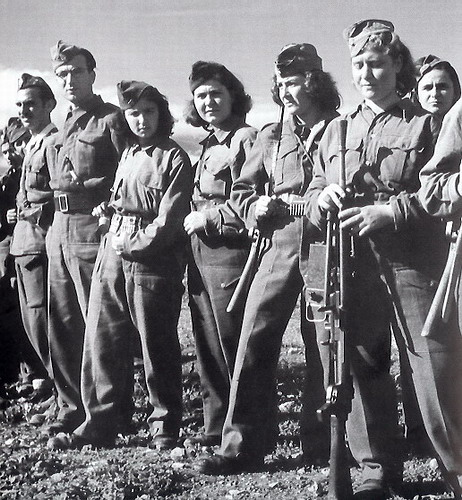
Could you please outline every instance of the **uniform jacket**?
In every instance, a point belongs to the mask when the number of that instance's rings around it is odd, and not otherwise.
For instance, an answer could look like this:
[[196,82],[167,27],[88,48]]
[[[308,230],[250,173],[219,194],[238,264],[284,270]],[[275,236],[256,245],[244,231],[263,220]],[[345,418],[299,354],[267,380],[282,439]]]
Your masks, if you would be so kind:
[[239,176],[242,166],[249,154],[257,133],[256,129],[246,124],[236,120],[236,122],[229,131],[219,130],[213,131],[201,142],[203,149],[199,160],[195,167],[195,177],[193,195],[193,201],[214,200],[214,205],[200,211],[206,216],[206,235],[223,235],[231,232],[238,233],[244,229],[244,224],[232,209],[227,201],[230,196],[232,184]]
[[114,105],[103,102],[100,96],[94,96],[84,108],[76,108],[71,111],[66,119],[62,129],[58,134],[55,145],[56,157],[50,169],[51,178],[50,185],[55,192],[78,193],[82,198],[94,201],[95,206],[109,197],[109,190],[112,184],[116,167],[121,154],[126,144],[126,123],[120,110]]
[[124,152],[117,170],[109,205],[120,215],[132,215],[140,217],[147,223],[142,229],[125,236],[124,249],[121,257],[136,261],[170,252],[176,248],[186,245],[186,237],[182,226],[184,218],[189,212],[190,194],[192,190],[192,168],[187,154],[171,138],[161,138],[156,144],[143,149],[137,144],[127,148]]
[[[394,225],[372,233],[370,238],[358,238],[358,245],[373,246],[379,256],[404,266],[425,268],[433,260],[441,262],[436,256],[444,254],[445,248],[442,225],[434,223],[425,213],[418,199],[417,192],[420,186],[419,172],[432,155],[435,139],[434,127],[431,115],[418,108],[407,99],[403,99],[385,112],[376,115],[363,103],[353,112],[344,117],[347,121],[346,156],[346,182],[354,186],[355,196],[353,204],[359,206],[378,204],[389,204],[393,209]],[[310,220],[318,227],[322,227],[326,219],[317,206],[317,198],[326,185],[339,182],[339,140],[337,122],[333,121],[327,128],[319,146],[319,153],[314,175],[308,194]]]
[[424,207],[430,214],[446,218],[461,215],[462,205],[462,191],[460,183],[460,166],[462,158],[462,100],[458,100],[444,118],[443,125],[435,147],[434,155],[421,172],[421,178],[422,186],[419,192],[420,199]]
[[235,181],[232,191],[232,205],[241,218],[245,221],[247,227],[256,227],[256,222],[254,205],[259,196],[266,194],[271,195],[280,195],[284,193],[290,193],[298,195],[304,195],[311,180],[314,162],[317,155],[318,144],[327,125],[337,114],[333,113],[327,116],[310,130],[307,138],[302,140],[292,117],[282,123],[282,129],[280,123],[275,123],[265,126],[258,135],[248,159],[242,169],[240,177]]
[[28,144],[23,162],[18,195],[17,199],[18,221],[15,226],[11,246],[11,254],[17,256],[46,253],[45,246],[45,237],[48,229],[51,224],[54,210],[53,203],[53,193],[49,184],[50,178],[48,165],[50,158],[50,151],[54,146],[57,130],[55,125],[51,124],[41,132],[35,141]]

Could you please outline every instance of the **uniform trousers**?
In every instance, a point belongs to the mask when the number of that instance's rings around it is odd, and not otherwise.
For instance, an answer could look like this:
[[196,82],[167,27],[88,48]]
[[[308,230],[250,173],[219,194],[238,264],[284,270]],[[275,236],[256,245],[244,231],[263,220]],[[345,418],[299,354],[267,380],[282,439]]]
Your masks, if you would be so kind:
[[228,404],[230,385],[242,322],[243,302],[231,313],[225,312],[243,269],[248,253],[248,244],[242,237],[228,240],[203,238],[193,234],[191,241],[193,258],[188,267],[188,287],[191,312],[202,391],[204,418],[204,433],[208,436],[221,437],[222,430]]
[[52,377],[48,336],[47,301],[48,290],[47,279],[47,269],[48,265],[47,258],[45,254],[15,256],[15,262],[19,299],[22,319],[25,330],[29,339],[43,366],[38,373],[43,378]]
[[100,240],[97,218],[89,214],[71,213],[62,213],[57,211],[46,239],[49,262],[49,338],[51,362],[54,382],[57,390],[59,410],[57,420],[75,428],[83,421],[84,415],[80,394],[80,380],[85,324],[88,307],[91,278]]
[[[289,320],[302,286],[302,278],[299,267],[300,226],[302,221],[298,219],[279,224],[272,233],[272,245],[263,258],[250,290],[244,314],[243,324],[231,388],[230,401],[222,438],[221,455],[233,458],[241,453],[260,458],[265,454],[270,437],[271,405],[275,403],[271,396],[274,392],[277,365],[283,333]],[[396,442],[399,438],[394,382],[389,373],[391,334],[390,329],[391,306],[387,307],[385,284],[373,282],[372,287],[356,289],[355,309],[351,316],[358,319],[351,324],[352,338],[351,360],[354,391],[352,410],[347,425],[350,447],[354,457],[366,471],[366,477],[383,477],[385,469],[393,467],[396,457]],[[327,367],[328,348],[321,348],[321,358]],[[325,340],[326,334],[324,328],[318,328],[319,341]]]
[[299,258],[302,230],[302,219],[281,217],[271,220],[273,227],[266,236],[271,237],[271,246],[263,256],[258,270],[251,285],[245,307],[243,322],[231,386],[230,399],[222,436],[221,455],[228,457],[234,457],[242,453],[251,457],[260,458],[274,445],[277,429],[276,414],[276,384],[277,366],[284,332],[294,309],[303,284],[299,263]]
[[414,387],[426,431],[441,463],[449,473],[462,474],[462,338],[455,323],[456,318],[446,326],[442,325],[438,334],[431,337],[421,337],[421,333],[437,284],[426,275],[416,270],[403,267],[393,267],[390,273],[391,283],[390,287],[396,298],[400,328],[396,328],[395,334],[401,357],[407,359],[410,370],[403,371],[401,375],[410,378],[405,382]]
[[140,336],[147,389],[152,410],[148,418],[151,434],[177,437],[181,423],[182,411],[181,354],[177,331],[183,288],[182,281],[184,269],[175,259],[173,252],[166,251],[160,259],[152,256],[144,263],[127,260],[116,254],[111,244],[112,234],[108,232],[103,239],[95,267],[90,297],[90,303],[85,334],[82,375],[82,397],[85,409],[85,421],[74,433],[89,440],[113,439],[117,433],[117,417],[126,411],[130,389],[126,386],[132,383],[133,358],[131,350],[133,343],[133,335]]

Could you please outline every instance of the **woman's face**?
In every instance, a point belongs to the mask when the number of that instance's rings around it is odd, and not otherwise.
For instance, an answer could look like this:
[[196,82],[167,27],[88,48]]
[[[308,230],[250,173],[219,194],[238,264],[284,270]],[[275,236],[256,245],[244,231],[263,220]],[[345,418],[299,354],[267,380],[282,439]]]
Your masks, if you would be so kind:
[[231,116],[232,112],[232,98],[228,89],[222,84],[216,80],[209,80],[195,89],[193,95],[194,105],[199,115],[206,123],[219,128],[221,124]]
[[454,85],[449,75],[445,69],[441,68],[434,68],[423,76],[419,82],[417,89],[419,102],[423,108],[432,114],[440,116],[444,116],[454,103]]
[[135,105],[135,106],[124,111],[125,117],[130,129],[137,137],[138,141],[141,146],[150,144],[154,135],[156,134],[158,128],[159,116],[159,110],[156,103],[143,97],[141,97]]
[[283,104],[286,111],[292,115],[295,115],[303,119],[309,117],[314,108],[312,99],[308,95],[305,85],[306,79],[304,75],[298,75],[283,77],[277,74],[276,81],[280,100]]
[[401,63],[393,60],[390,55],[379,51],[371,50],[367,50],[351,59],[352,73],[354,84],[364,99],[368,99],[379,106],[386,104],[391,101],[396,97],[396,89],[397,75],[401,68]]

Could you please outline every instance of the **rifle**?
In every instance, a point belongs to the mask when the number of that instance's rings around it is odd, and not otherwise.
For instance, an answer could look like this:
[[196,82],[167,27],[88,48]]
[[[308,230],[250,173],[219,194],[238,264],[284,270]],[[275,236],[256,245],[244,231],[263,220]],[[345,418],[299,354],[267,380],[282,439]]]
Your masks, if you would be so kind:
[[[349,458],[346,443],[346,421],[351,409],[351,403],[353,396],[353,387],[350,373],[349,354],[346,329],[347,323],[346,319],[348,298],[347,293],[348,277],[351,273],[350,265],[352,245],[351,238],[346,231],[340,228],[340,222],[337,214],[329,212],[327,218],[327,228],[325,248],[324,291],[320,294],[318,289],[311,293],[311,299],[320,305],[318,311],[324,314],[322,319],[310,319],[314,321],[323,321],[329,338],[321,344],[329,348],[328,379],[328,386],[326,390],[326,403],[316,412],[322,421],[328,414],[330,423],[330,466],[328,498],[338,500],[351,499],[353,495],[349,464]],[[346,191],[345,157],[346,147],[346,120],[339,120],[340,146],[340,172],[339,185]]]
[[251,283],[256,272],[263,253],[269,248],[270,240],[267,238],[262,236],[260,231],[256,228],[249,229],[249,235],[252,241],[251,248],[245,265],[240,278],[227,307],[225,312],[232,313],[237,307],[247,296]]
[[421,336],[426,337],[432,337],[441,330],[441,322],[446,324],[449,320],[451,312],[455,303],[455,290],[462,267],[462,231],[460,227],[460,222],[457,223],[458,228],[454,228],[455,223],[448,223],[447,233],[451,241],[450,248],[446,264],[422,330]]

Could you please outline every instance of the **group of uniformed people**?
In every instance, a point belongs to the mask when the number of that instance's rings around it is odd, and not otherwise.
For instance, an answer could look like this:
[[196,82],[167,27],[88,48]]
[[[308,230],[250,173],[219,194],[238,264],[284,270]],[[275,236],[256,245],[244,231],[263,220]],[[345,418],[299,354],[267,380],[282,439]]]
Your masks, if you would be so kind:
[[[461,88],[457,74],[449,63],[431,54],[415,63],[389,21],[372,19],[357,22],[344,32],[350,53],[353,80],[363,102],[343,118],[347,123],[345,160],[346,180],[354,197],[345,206],[346,191],[339,183],[340,154],[338,124],[340,96],[315,47],[307,43],[286,45],[276,57],[271,96],[281,109],[280,120],[258,131],[245,122],[252,103],[241,81],[220,63],[199,61],[193,65],[189,79],[191,94],[185,121],[208,132],[194,169],[183,149],[170,138],[174,121],[166,99],[154,86],[138,81],[121,81],[117,86],[120,109],[93,94],[96,60],[88,50],[59,41],[52,49],[53,68],[71,108],[59,132],[49,118],[57,101],[44,79],[23,73],[16,98],[20,122],[11,121],[5,153],[22,157],[16,208],[6,211],[8,227],[14,226],[10,251],[14,258],[24,328],[45,370],[37,379],[49,379],[56,389],[59,412],[55,421],[47,427],[50,448],[78,448],[86,444],[113,446],[118,433],[130,427],[133,408],[133,356],[140,344],[151,411],[148,421],[154,447],[165,450],[177,444],[182,419],[181,354],[177,332],[186,264],[189,298],[203,396],[204,432],[186,439],[185,446],[221,446],[218,453],[198,463],[199,470],[208,474],[227,474],[258,469],[277,440],[276,375],[282,337],[300,295],[302,303],[301,331],[306,348],[307,372],[301,435],[304,458],[311,463],[327,457],[328,429],[316,420],[316,410],[324,403],[328,350],[322,346],[327,335],[322,322],[307,321],[319,314],[319,306],[302,293],[309,280],[309,244],[323,239],[328,213],[335,213],[354,238],[355,262],[348,334],[353,390],[352,408],[347,423],[348,446],[363,475],[355,495],[359,498],[386,498],[402,480],[403,458],[395,386],[389,372],[392,334],[399,348],[404,408],[408,430],[429,439],[444,477],[457,497],[462,491],[462,343],[457,306],[449,323],[436,325],[437,335],[420,336],[448,255],[442,218],[459,218],[462,195],[458,177],[462,148]],[[248,259],[251,243],[248,230],[256,228],[266,243],[258,256],[258,266],[245,298],[230,312],[225,312]],[[443,117],[448,113],[435,149]],[[458,285],[452,298],[457,303]]]

